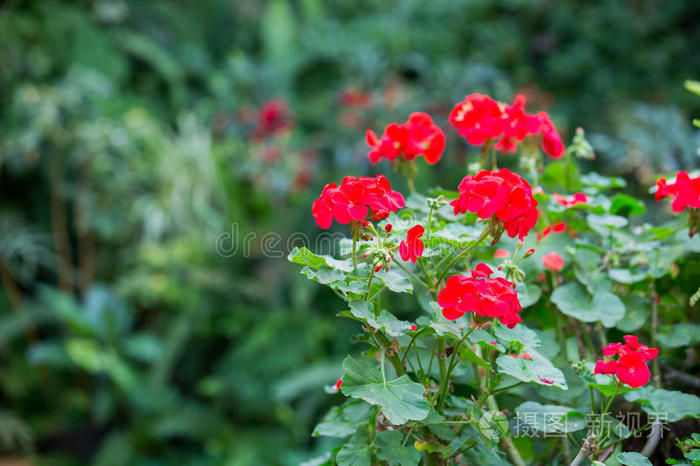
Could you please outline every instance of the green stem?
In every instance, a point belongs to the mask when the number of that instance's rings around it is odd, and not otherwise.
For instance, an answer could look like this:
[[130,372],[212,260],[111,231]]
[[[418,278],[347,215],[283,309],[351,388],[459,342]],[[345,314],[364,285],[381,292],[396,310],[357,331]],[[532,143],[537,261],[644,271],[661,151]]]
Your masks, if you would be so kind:
[[482,240],[488,236],[488,229],[485,228],[479,238],[473,243],[469,246],[464,249],[449,262],[437,279],[436,286],[438,286],[441,282],[444,277],[448,272],[452,266],[460,259],[471,253],[472,250],[481,243]]
[[430,239],[431,229],[431,222],[433,210],[433,208],[431,205],[429,212],[427,223],[427,229],[426,240],[428,240]]
[[612,446],[617,444],[629,438],[632,438],[638,434],[651,427],[652,423],[653,422],[648,422],[648,423],[636,430],[631,433],[628,437],[624,438],[620,438],[604,446],[600,447],[600,450],[605,450]]
[[400,268],[405,272],[414,280],[418,283],[425,288],[429,290],[430,286],[414,274],[411,272],[392,255],[393,262]]
[[368,289],[364,299],[364,301],[368,301],[371,289],[371,286],[375,272],[375,268],[376,267],[372,266],[368,281]]
[[597,437],[602,439],[604,420],[604,418],[608,411],[612,403],[621,388],[621,384],[618,380],[616,389],[614,393],[608,400],[604,407],[601,411],[600,420],[599,431]]
[[506,387],[505,387],[493,390],[490,393],[490,395],[495,395],[499,393],[503,392],[516,387],[524,383],[522,381]]
[[414,181],[413,177],[407,177],[407,181],[410,193],[412,194],[416,193],[415,184],[414,186]]
[[[651,306],[651,326],[650,341],[651,347],[656,347],[656,336],[658,331],[659,321],[658,296],[655,281],[652,277],[649,282]],[[661,384],[661,375],[659,363],[659,359],[655,358],[652,362],[652,370],[653,372],[652,381],[655,388],[660,388]]]
[[357,266],[356,255],[357,239],[357,235],[353,234],[352,253],[352,257],[353,269],[356,270]]
[[471,327],[466,333],[458,342],[455,346],[449,362],[447,370],[445,374],[441,379],[441,384],[439,388],[438,395],[438,403],[437,407],[439,411],[442,407],[449,383],[449,379],[457,363],[455,361],[457,355],[458,355],[461,345],[475,329],[475,327]]

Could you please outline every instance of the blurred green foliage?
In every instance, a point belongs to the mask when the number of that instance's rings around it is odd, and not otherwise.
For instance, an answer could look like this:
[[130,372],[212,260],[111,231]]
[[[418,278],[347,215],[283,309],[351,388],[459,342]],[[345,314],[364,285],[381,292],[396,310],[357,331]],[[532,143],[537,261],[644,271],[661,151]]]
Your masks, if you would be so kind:
[[[316,233],[308,208],[322,185],[346,175],[368,173],[362,134],[367,127],[378,130],[416,110],[430,111],[443,126],[451,104],[471,92],[486,92],[505,100],[524,88],[537,108],[549,108],[568,140],[575,126],[585,126],[598,156],[599,171],[624,175],[642,185],[649,185],[654,173],[698,166],[689,115],[700,116],[700,104],[683,89],[683,80],[700,76],[698,2],[680,0],[623,2],[440,0],[432,1],[211,0],[196,2],[156,0],[6,1],[0,8],[0,276],[3,288],[0,304],[0,448],[10,455],[34,454],[40,464],[149,465],[172,464],[295,464],[328,447],[310,439],[311,428],[333,401],[321,388],[337,378],[353,325],[333,320],[333,296],[306,280],[284,261],[291,232]],[[285,98],[294,116],[294,130],[261,142],[252,140],[248,112],[275,96]],[[431,175],[421,173],[418,183],[454,186],[464,172],[470,152],[460,149],[447,154]],[[360,109],[339,106],[338,93],[349,87],[372,93],[373,106]],[[219,254],[217,238],[239,240],[252,233],[257,235],[249,253]],[[266,231],[282,234],[278,257],[265,252],[261,237]],[[282,156],[270,164],[271,152]]]

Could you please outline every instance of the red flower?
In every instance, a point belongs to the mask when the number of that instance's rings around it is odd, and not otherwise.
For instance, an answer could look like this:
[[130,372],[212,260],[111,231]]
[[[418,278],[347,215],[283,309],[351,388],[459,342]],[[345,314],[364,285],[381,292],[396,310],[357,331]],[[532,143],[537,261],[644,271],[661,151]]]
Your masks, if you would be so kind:
[[617,362],[618,366],[616,370],[615,374],[619,380],[633,388],[641,387],[650,381],[650,372],[643,356],[636,352],[632,352],[620,356]]
[[389,223],[384,226],[386,232],[389,233],[392,231],[393,227],[393,225]]
[[507,251],[503,249],[497,249],[494,254],[494,258],[505,258],[510,257],[510,253]]
[[594,373],[599,374],[615,374],[617,367],[617,361],[597,361],[594,369]]
[[422,257],[424,249],[424,243],[420,238],[424,232],[424,227],[420,225],[416,225],[407,232],[407,239],[399,244],[399,250],[401,257],[404,261],[410,260],[412,263],[416,263],[417,258]]
[[409,331],[413,332],[414,331],[415,331],[417,327],[415,326],[417,325],[411,325],[409,329]]
[[449,116],[450,123],[457,129],[460,136],[465,137],[468,142],[473,145],[482,145],[487,140],[494,140],[502,134],[502,121],[503,113],[498,102],[486,95],[478,94],[471,94],[465,97],[464,101],[459,103],[454,107]]
[[551,252],[541,257],[543,265],[547,268],[554,271],[559,271],[563,268],[564,262],[562,258],[557,252]]
[[553,200],[565,207],[571,207],[580,204],[584,204],[588,202],[588,197],[586,194],[579,192],[581,193],[576,193],[571,196],[566,197],[561,195],[562,194],[554,193],[552,196]]
[[535,226],[538,217],[537,202],[532,196],[531,186],[523,178],[507,169],[502,169],[495,172],[484,170],[473,176],[467,176],[461,182],[458,189],[460,194],[458,199],[451,202],[455,215],[469,211],[476,214],[481,219],[494,216],[503,222],[503,226],[510,237],[518,236],[521,240]]
[[342,385],[342,378],[340,378],[335,382],[334,387],[336,391],[340,390],[340,389]]
[[445,148],[445,134],[433,121],[430,115],[420,112],[413,112],[407,122],[402,124],[392,123],[385,128],[382,138],[378,138],[375,132],[367,129],[366,136],[366,144],[372,148],[367,155],[373,165],[383,158],[392,161],[400,157],[410,161],[421,155],[425,157],[427,164],[434,164],[439,161]]
[[502,278],[489,278],[493,271],[482,262],[471,273],[471,277],[460,275],[453,275],[446,281],[446,287],[438,294],[438,303],[442,308],[443,316],[451,321],[457,319],[465,313],[473,311],[477,315],[499,319],[501,323],[513,329],[521,320],[519,314],[521,307],[515,290],[512,283]]
[[518,94],[515,99],[513,105],[505,105],[503,115],[502,137],[494,146],[496,150],[501,150],[505,153],[514,152],[517,148],[517,142],[522,142],[528,134],[535,134],[539,131],[540,123],[536,116],[526,114],[524,107],[526,99],[522,94]]
[[545,112],[539,112],[536,116],[539,121],[539,130],[542,135],[542,150],[553,158],[556,159],[560,158],[563,154],[565,149],[560,137],[548,114]]
[[405,205],[404,197],[398,192],[391,190],[391,186],[388,180],[382,174],[375,177],[358,177],[348,176],[343,179],[339,188],[334,182],[325,186],[320,197],[313,202],[312,213],[319,227],[327,229],[331,226],[333,219],[342,224],[346,224],[352,221],[364,221],[369,216],[374,219],[386,218],[390,212],[394,212]]
[[552,233],[562,233],[566,231],[567,227],[566,223],[562,221],[563,222],[558,222],[551,226],[546,227],[541,233],[537,231],[537,238],[538,242],[545,238]]
[[655,195],[657,202],[666,197],[673,197],[675,198],[672,204],[672,208],[674,212],[682,212],[686,207],[695,208],[700,208],[700,176],[691,179],[686,171],[679,171],[676,174],[674,183],[669,184],[665,178],[657,179],[656,186],[657,190]]
[[253,137],[258,140],[266,138],[277,134],[292,127],[293,123],[291,114],[284,99],[276,99],[265,102],[260,108],[257,125],[253,131]]
[[482,94],[471,94],[455,106],[449,116],[449,121],[468,142],[473,145],[481,145],[489,141],[496,141],[494,148],[505,153],[515,152],[518,143],[523,141],[529,135],[541,134],[543,151],[554,158],[560,158],[565,150],[559,135],[548,114],[544,111],[534,115],[526,113],[524,108],[526,100],[524,95],[518,94],[512,105],[499,103],[490,97]]
[[646,362],[657,357],[659,352],[657,348],[650,348],[638,342],[638,337],[631,335],[624,336],[625,344],[619,343],[611,343],[603,349],[605,359],[601,361],[597,361],[593,373],[602,374],[615,375],[621,382],[626,384],[633,388],[640,387],[648,383],[650,377],[650,373]]

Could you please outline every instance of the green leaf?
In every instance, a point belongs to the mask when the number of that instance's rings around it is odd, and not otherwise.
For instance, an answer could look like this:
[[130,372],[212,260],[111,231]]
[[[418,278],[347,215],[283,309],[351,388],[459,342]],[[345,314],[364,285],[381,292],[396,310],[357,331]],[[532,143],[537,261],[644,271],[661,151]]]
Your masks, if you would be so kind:
[[616,328],[624,332],[633,332],[641,328],[648,319],[650,310],[649,309],[650,306],[649,299],[645,297],[636,295],[623,296],[622,300],[625,307],[625,317],[616,323]]
[[397,425],[403,424],[410,420],[422,420],[429,414],[429,405],[424,396],[424,386],[411,381],[409,377],[404,375],[394,380],[388,381],[384,379],[379,367],[368,360],[357,360],[348,355],[342,364],[345,370],[341,392],[347,396],[364,400],[371,404],[380,406],[384,414],[391,423]]
[[495,322],[493,326],[494,334],[500,343],[507,347],[512,347],[514,343],[520,343],[522,347],[531,351],[534,351],[541,346],[541,342],[539,336],[532,330],[528,328],[522,323],[511,329],[503,325],[499,322]]
[[635,452],[627,452],[623,453],[617,453],[616,458],[622,465],[631,466],[652,466],[652,464],[647,457],[639,453]]
[[645,272],[636,272],[634,273],[630,270],[626,268],[611,268],[608,273],[611,279],[617,282],[625,284],[632,284],[637,283],[646,279],[647,275]]
[[506,350],[506,348],[495,340],[493,336],[488,332],[484,330],[476,329],[468,338],[468,340],[473,343],[479,344],[482,348],[489,349],[495,349],[503,354]]
[[[568,388],[564,374],[549,361],[538,353],[531,353],[532,360],[522,359],[517,359],[509,355],[502,355],[497,358],[496,362],[499,372],[512,376],[524,382],[534,382],[541,385],[550,386],[554,386],[565,390]],[[546,382],[551,380],[553,383]]]
[[368,440],[368,431],[367,427],[363,427],[356,432],[346,444],[344,444],[336,456],[336,461],[339,466],[370,466],[372,454]]
[[658,334],[657,337],[658,341],[662,347],[669,348],[676,348],[694,345],[700,341],[700,324],[686,323],[680,323],[674,325],[669,332],[663,332]]
[[305,247],[300,248],[296,247],[288,254],[288,260],[295,263],[317,269],[321,267],[327,267],[331,269],[336,269],[343,272],[350,272],[354,270],[350,259],[342,260],[335,259],[329,256],[321,255],[317,255],[313,253]]
[[509,425],[507,417],[500,411],[488,411],[483,414],[478,423],[478,428],[484,437],[491,441],[498,441],[499,438],[507,436],[509,432]]
[[684,87],[689,91],[699,96],[700,96],[700,83],[699,81],[691,80],[685,80],[684,83]]
[[613,327],[625,314],[625,308],[623,302],[614,294],[608,290],[600,289],[596,291],[592,298],[582,286],[576,283],[569,283],[559,287],[552,293],[551,300],[565,314],[587,323],[599,321],[606,327]]
[[608,236],[612,230],[624,227],[628,224],[628,220],[624,217],[608,214],[599,215],[593,214],[589,214],[587,217],[587,222],[590,228],[597,232],[602,236]]
[[637,215],[643,215],[646,210],[645,204],[639,200],[626,194],[616,194],[611,201],[611,206],[609,210],[611,214],[624,216]]
[[516,408],[517,418],[521,424],[521,429],[529,427],[540,433],[567,433],[579,431],[586,427],[586,418],[584,414],[570,407],[549,404],[545,405],[532,401],[527,401]]
[[613,188],[619,188],[626,187],[626,182],[623,178],[617,177],[605,177],[593,171],[585,174],[580,177],[582,183],[586,186],[594,187],[601,190],[605,190]]
[[437,335],[442,336],[450,336],[454,338],[460,339],[462,336],[462,330],[459,325],[457,321],[453,321],[446,319],[440,314],[436,322],[430,322],[430,327],[435,331]]
[[540,299],[542,292],[541,288],[538,285],[530,283],[526,284],[524,283],[520,283],[516,286],[516,290],[520,304],[523,309],[533,305]]
[[691,417],[696,418],[700,417],[700,398],[694,395],[688,394],[678,391],[671,391],[663,389],[658,389],[651,386],[648,386],[627,394],[624,398],[628,401],[636,401],[641,403],[642,408],[653,418],[657,418],[663,422],[675,422],[685,417]]
[[349,303],[351,315],[361,321],[373,328],[380,330],[391,336],[396,337],[403,335],[409,330],[412,324],[406,321],[399,320],[392,314],[386,310],[382,310],[377,317],[371,309],[369,302],[355,300]]
[[418,465],[420,461],[421,457],[420,453],[416,450],[412,443],[402,446],[404,434],[397,431],[383,431],[377,433],[374,440],[374,444],[377,448],[376,453],[377,458],[381,460],[386,461],[389,466],[405,466]]
[[444,228],[431,234],[431,240],[434,238],[438,239],[442,242],[463,246],[474,241],[479,238],[483,231],[484,226],[480,224],[474,225],[465,225],[461,223],[452,222],[447,224]]
[[587,287],[585,288],[592,294],[599,289],[611,290],[612,283],[607,274],[598,269],[601,257],[598,253],[586,248],[578,247],[575,253],[575,259],[576,267],[575,274],[578,281]]
[[460,351],[459,356],[461,360],[463,360],[474,363],[483,367],[490,370],[491,366],[489,363],[479,356],[476,353],[468,344],[462,344],[459,351]]
[[581,184],[579,171],[576,163],[552,162],[545,169],[540,182],[545,186],[553,187],[560,186],[565,189],[575,191],[581,189],[582,185]]
[[392,270],[380,272],[375,274],[375,278],[379,278],[390,290],[399,293],[405,292],[412,293],[413,287],[410,278],[392,269]]
[[372,412],[374,408],[370,405],[360,400],[349,400],[341,406],[333,407],[316,426],[312,433],[313,437],[321,436],[336,437],[346,437],[354,433],[361,425],[366,424],[371,421]]

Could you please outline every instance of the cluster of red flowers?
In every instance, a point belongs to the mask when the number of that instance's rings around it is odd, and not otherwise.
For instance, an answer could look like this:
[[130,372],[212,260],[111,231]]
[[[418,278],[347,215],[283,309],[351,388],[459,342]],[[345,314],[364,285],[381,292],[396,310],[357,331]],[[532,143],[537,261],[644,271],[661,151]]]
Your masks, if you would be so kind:
[[455,215],[468,212],[476,213],[478,217],[484,219],[494,215],[503,222],[503,226],[510,237],[518,236],[522,240],[535,225],[538,218],[537,201],[533,199],[531,187],[523,178],[507,169],[501,169],[494,172],[487,170],[482,171],[473,176],[468,176],[463,179],[458,187],[459,193],[459,198],[451,202]]
[[383,158],[392,161],[400,157],[410,161],[423,154],[428,164],[435,164],[440,160],[445,148],[445,134],[433,121],[430,115],[420,112],[416,112],[411,114],[407,122],[402,124],[392,123],[386,127],[380,139],[373,130],[366,130],[366,142],[372,149],[367,154],[371,163],[375,164]]
[[675,198],[672,204],[672,208],[674,212],[682,212],[686,207],[695,208],[700,208],[700,176],[691,179],[686,171],[680,171],[676,174],[674,183],[669,184],[665,178],[657,180],[656,185],[657,189],[655,194],[657,202],[666,197],[673,197]]
[[424,232],[424,227],[420,225],[417,225],[408,230],[406,240],[401,242],[399,246],[399,250],[402,260],[406,261],[410,260],[412,263],[416,263],[417,258],[422,257],[424,249],[424,243],[420,238]]
[[319,227],[327,230],[331,225],[334,218],[341,225],[354,221],[363,222],[369,215],[372,219],[377,220],[388,217],[390,212],[394,212],[405,205],[404,197],[399,192],[391,190],[391,184],[382,174],[375,177],[359,177],[348,176],[343,179],[339,188],[335,183],[327,184],[324,188],[320,197],[313,202],[312,213]]
[[290,129],[293,125],[293,118],[284,99],[274,99],[264,103],[260,108],[257,119],[257,124],[252,133],[253,138],[257,140],[261,140],[271,136],[277,135],[282,132]]
[[442,308],[442,312],[445,318],[452,320],[458,319],[465,313],[472,311],[477,315],[499,319],[501,323],[512,329],[522,320],[518,313],[521,309],[517,294],[512,283],[503,278],[489,278],[493,271],[481,262],[471,273],[471,277],[460,275],[453,275],[447,280],[445,288],[438,294],[438,303]]
[[572,207],[579,204],[586,204],[589,200],[588,196],[584,193],[580,192],[567,197],[557,193],[553,193],[552,197],[554,201],[565,207]]
[[641,387],[650,381],[650,372],[646,362],[652,360],[658,356],[659,350],[655,348],[650,348],[638,342],[637,336],[627,335],[624,337],[625,343],[612,343],[603,349],[604,359],[595,363],[594,374],[603,374],[614,375],[622,382],[633,388]]
[[513,104],[503,104],[486,95],[480,94],[471,94],[455,106],[449,116],[449,121],[468,142],[473,145],[481,145],[488,141],[495,141],[495,149],[508,153],[516,152],[518,142],[522,142],[528,135],[541,135],[543,151],[554,158],[560,158],[564,152],[564,146],[559,135],[550,118],[546,112],[540,112],[534,115],[526,113],[524,109],[526,99],[522,94],[517,95]]

